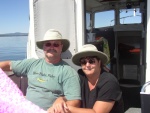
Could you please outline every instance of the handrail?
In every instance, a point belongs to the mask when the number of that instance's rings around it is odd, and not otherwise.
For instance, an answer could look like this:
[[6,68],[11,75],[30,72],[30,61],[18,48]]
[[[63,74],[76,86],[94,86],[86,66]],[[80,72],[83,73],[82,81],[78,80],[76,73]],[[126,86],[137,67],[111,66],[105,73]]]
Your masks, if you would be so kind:
[[149,84],[150,86],[150,81],[149,81],[147,82],[143,85],[143,86],[141,90],[141,92],[145,92],[146,90],[146,88]]

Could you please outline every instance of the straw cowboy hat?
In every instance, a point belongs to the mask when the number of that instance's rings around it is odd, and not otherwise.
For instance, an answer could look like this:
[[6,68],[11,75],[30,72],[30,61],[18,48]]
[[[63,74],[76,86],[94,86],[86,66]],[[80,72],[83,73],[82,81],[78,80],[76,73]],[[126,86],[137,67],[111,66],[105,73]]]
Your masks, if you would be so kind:
[[70,44],[69,40],[65,39],[63,39],[61,33],[58,31],[53,29],[49,29],[45,34],[43,40],[37,41],[36,44],[38,48],[43,49],[43,44],[47,41],[55,40],[59,40],[62,41],[63,46],[62,51],[63,52],[64,52],[69,48]]
[[79,52],[77,52],[74,56],[73,54],[72,61],[73,63],[79,66],[80,66],[80,60],[82,57],[91,56],[96,56],[101,60],[103,64],[106,64],[108,61],[108,56],[104,53],[100,51],[98,51],[96,47],[94,45],[90,44],[85,44],[87,45],[83,45],[81,49],[80,48]]

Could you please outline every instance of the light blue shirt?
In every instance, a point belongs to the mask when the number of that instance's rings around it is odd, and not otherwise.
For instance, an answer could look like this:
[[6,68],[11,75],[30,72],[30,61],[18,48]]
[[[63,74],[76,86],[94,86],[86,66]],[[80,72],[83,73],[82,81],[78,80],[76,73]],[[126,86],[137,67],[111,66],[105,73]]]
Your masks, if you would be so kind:
[[14,73],[14,74],[19,75],[27,76],[28,78],[28,86],[27,91],[26,98],[32,102],[45,110],[47,110],[53,103],[57,98],[61,96],[65,96],[67,100],[72,100],[81,99],[80,82],[79,76],[78,75],[76,71],[65,62],[63,61],[57,64],[51,64],[47,63],[44,59],[25,59],[27,60],[17,61],[12,61],[11,64],[12,69]]

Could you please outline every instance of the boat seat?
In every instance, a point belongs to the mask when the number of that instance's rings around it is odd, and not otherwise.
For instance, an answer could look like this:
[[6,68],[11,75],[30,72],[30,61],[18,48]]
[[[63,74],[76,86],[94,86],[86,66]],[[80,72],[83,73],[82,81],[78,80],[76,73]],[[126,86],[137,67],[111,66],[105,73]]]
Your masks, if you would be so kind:
[[28,82],[27,77],[21,77],[23,76],[19,77],[14,74],[8,76],[12,79],[10,80],[13,80],[14,84],[15,82],[16,84],[20,90],[21,90],[24,96],[26,95],[26,91],[28,84]]
[[120,79],[119,81],[121,90],[122,90],[123,99],[124,103],[124,107],[125,111],[132,107],[136,108],[140,108],[141,106],[140,96],[141,86],[139,81],[138,80],[130,79]]

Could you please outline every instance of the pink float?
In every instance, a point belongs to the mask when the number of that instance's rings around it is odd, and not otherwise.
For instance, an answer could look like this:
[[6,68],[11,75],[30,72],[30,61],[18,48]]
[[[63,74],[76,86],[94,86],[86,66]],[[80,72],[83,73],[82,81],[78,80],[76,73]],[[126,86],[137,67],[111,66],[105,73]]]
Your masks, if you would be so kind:
[[22,92],[19,89],[15,83],[1,70],[3,69],[0,69],[0,113],[48,113],[42,109],[41,109],[37,106],[31,102],[25,99],[25,97],[24,97]]

